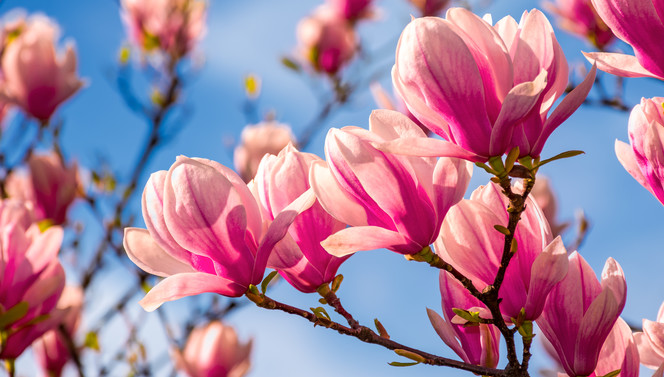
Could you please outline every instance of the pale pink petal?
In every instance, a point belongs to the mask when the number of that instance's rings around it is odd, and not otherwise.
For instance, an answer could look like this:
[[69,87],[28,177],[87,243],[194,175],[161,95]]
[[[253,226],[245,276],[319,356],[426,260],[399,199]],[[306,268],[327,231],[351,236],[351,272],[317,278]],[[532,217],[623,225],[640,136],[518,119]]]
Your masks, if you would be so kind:
[[638,351],[640,358],[640,363],[644,365],[649,368],[655,369],[664,362],[664,355],[662,355],[654,349],[649,339],[645,333],[641,332],[634,333],[634,338]]
[[569,263],[568,264],[567,252],[559,235],[552,243],[547,246],[535,260],[532,265],[530,283],[528,289],[528,294],[526,302],[525,310],[527,318],[534,320],[540,315],[548,295],[552,288],[566,276]]
[[407,116],[397,111],[380,109],[378,110],[373,110],[369,119],[370,131],[376,134],[385,140],[392,140],[402,138],[426,137],[426,135],[418,125],[416,124]]
[[196,273],[181,273],[170,276],[166,278],[153,287],[139,303],[146,311],[153,311],[166,302],[176,300],[188,296],[209,292],[231,297],[238,297],[244,294],[248,287],[236,283],[222,277],[210,274],[194,272]]
[[456,334],[451,324],[445,321],[438,313],[431,309],[427,308],[427,314],[432,325],[439,336],[444,342],[448,347],[452,348],[452,350],[464,360],[467,361],[468,357],[456,338]]
[[398,249],[409,245],[411,241],[407,240],[399,233],[375,226],[362,226],[358,227],[352,227],[344,229],[332,235],[320,243],[330,254],[340,257],[352,254],[358,251],[373,250],[383,248]]
[[616,53],[593,52],[589,53],[583,52],[584,56],[592,63],[593,62],[597,65],[598,69],[614,75],[625,77],[649,77],[662,79],[662,77],[651,72],[642,66],[635,56]]
[[153,275],[164,277],[183,272],[197,272],[191,265],[186,264],[175,258],[161,248],[154,240],[146,229],[134,228],[125,228],[123,243],[125,249],[130,260],[140,268],[145,271]]
[[599,354],[601,347],[611,330],[620,313],[621,309],[613,293],[609,290],[603,290],[595,299],[588,308],[584,315],[579,327],[574,358],[574,371],[579,375],[588,375],[592,373],[596,367]]
[[622,141],[616,140],[615,143],[615,149],[616,155],[619,161],[623,166],[628,173],[639,183],[649,191],[654,194],[649,184],[645,178],[640,168],[637,163],[633,149],[630,145]]
[[315,161],[311,164],[309,176],[311,189],[313,189],[319,202],[324,209],[339,221],[354,226],[358,226],[367,225],[367,216],[364,207],[362,206],[344,190],[340,187],[329,168],[327,162],[323,161]]
[[445,140],[418,137],[416,138],[402,138],[378,144],[374,143],[374,147],[382,151],[398,154],[413,156],[430,157],[452,157],[461,158],[473,162],[483,162],[487,161],[488,156],[479,156],[472,152],[468,151],[457,145]]

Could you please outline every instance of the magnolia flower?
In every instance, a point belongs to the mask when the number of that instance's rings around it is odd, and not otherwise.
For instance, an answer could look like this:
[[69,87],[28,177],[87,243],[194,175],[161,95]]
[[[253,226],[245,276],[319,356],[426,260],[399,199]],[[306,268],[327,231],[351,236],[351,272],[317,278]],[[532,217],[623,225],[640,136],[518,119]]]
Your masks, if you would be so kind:
[[[70,352],[67,345],[67,341],[60,332],[60,327],[49,331],[43,336],[33,343],[32,349],[43,370],[47,372],[49,376],[57,377],[61,376],[64,367],[71,358]],[[73,339],[80,322],[83,305],[84,293],[80,286],[66,286],[57,304],[57,309],[63,312],[63,317],[60,322],[63,329],[67,331],[69,339]]]
[[640,356],[640,362],[648,368],[657,369],[664,364],[664,304],[662,304],[659,310],[655,321],[643,319],[642,324],[643,331],[634,333],[634,337],[637,345]]
[[664,80],[664,67],[661,63],[664,55],[660,54],[661,48],[661,41],[664,36],[664,23],[661,18],[662,11],[660,2],[652,0],[591,0],[600,17],[617,37],[632,46],[635,56],[617,53],[592,52],[583,54],[591,61],[595,61],[599,69],[615,75],[627,77],[652,77]]
[[626,298],[626,285],[623,271],[617,262],[611,258],[608,259],[603,270],[601,283],[595,278],[595,274],[587,263],[576,251],[569,256],[569,269],[565,278],[551,291],[541,316],[536,321],[543,334],[552,345],[565,371],[571,376],[588,376],[596,369],[602,347],[624,307]]
[[45,155],[32,155],[28,160],[29,174],[12,174],[7,178],[6,190],[9,197],[19,199],[31,203],[37,220],[49,219],[53,224],[60,225],[66,221],[67,212],[80,190],[80,185],[76,163],[69,167],[65,167],[60,156],[52,153]]
[[[312,207],[300,214],[291,225],[286,236],[277,243],[268,260],[268,267],[276,269],[295,288],[306,293],[315,292],[320,285],[329,283],[335,278],[338,268],[349,256],[339,258],[329,254],[321,245],[322,241],[332,234],[343,229],[347,226],[328,214],[319,203],[315,203]],[[255,182],[255,195],[265,219],[272,221],[290,203],[309,189],[309,167],[315,161],[322,161],[319,157],[312,154],[299,152],[290,144],[277,155],[265,155],[259,167]]]
[[214,161],[203,159],[193,159],[180,156],[168,171],[160,171],[152,174],[144,190],[142,201],[143,215],[147,229],[125,228],[124,246],[129,258],[139,267],[150,274],[167,277],[150,290],[140,303],[148,311],[154,310],[165,302],[205,292],[212,292],[231,297],[238,297],[244,294],[251,284],[257,285],[262,280],[269,255],[276,243],[283,238],[296,215],[310,207],[315,198],[310,190],[303,194],[276,216],[269,227],[265,230],[260,210],[250,190],[237,174],[230,169]]
[[181,58],[194,48],[197,42],[201,39],[205,32],[206,2],[201,0],[122,0],[122,17],[127,27],[131,41],[140,49],[147,52],[159,50]]
[[353,29],[344,18],[338,17],[333,8],[323,5],[318,8],[312,15],[300,21],[297,26],[297,35],[299,55],[316,71],[334,75],[348,63],[354,56],[358,45],[357,38]]
[[471,166],[467,161],[451,158],[438,159],[396,155],[376,149],[373,145],[401,137],[426,138],[422,130],[403,114],[387,110],[375,110],[370,117],[370,131],[356,127],[333,128],[328,133],[325,144],[326,161],[315,161],[312,165],[310,176],[311,184],[322,207],[338,220],[352,226],[334,234],[323,241],[323,245],[332,255],[343,256],[362,250],[385,248],[403,254],[415,254],[429,246],[437,237],[444,217],[450,207],[462,199],[471,176]]
[[56,54],[55,44],[59,36],[58,26],[46,16],[34,15],[24,21],[20,21],[16,31],[16,36],[5,46],[0,63],[3,75],[0,84],[0,96],[6,102],[17,105],[27,114],[43,122],[47,122],[59,105],[70,97],[82,87],[83,83],[76,73],[76,55],[73,44],[67,44],[64,54]]
[[22,313],[6,323],[6,319],[0,327],[3,341],[0,345],[0,359],[15,359],[36,339],[58,324],[61,318],[54,310],[64,287],[65,275],[57,257],[62,242],[63,232],[59,226],[51,226],[42,233],[37,224],[32,224],[27,227],[25,221],[29,216],[28,209],[11,200],[3,200],[0,204],[0,242],[3,246],[0,255],[0,305],[6,312]]
[[546,8],[559,17],[559,23],[560,27],[570,32],[588,40],[595,46],[602,50],[614,40],[614,34],[599,16],[593,5],[591,0],[556,0],[554,3],[550,2],[545,3]]
[[430,17],[414,19],[403,31],[397,48],[395,64],[392,71],[394,85],[413,115],[427,127],[446,140],[427,139],[415,140],[402,139],[381,148],[399,153],[416,155],[461,157],[474,161],[485,161],[490,157],[503,155],[515,147],[520,147],[520,156],[539,157],[545,142],[551,133],[579,107],[587,95],[594,81],[595,69],[591,71],[584,81],[565,97],[549,116],[549,111],[558,98],[563,94],[567,85],[568,66],[551,26],[544,15],[536,10],[524,13],[519,23],[508,16],[493,26],[485,20],[462,8],[450,8],[445,19]]
[[352,22],[356,21],[363,18],[366,18],[371,15],[371,8],[373,0],[327,0],[327,3],[332,10],[336,13],[339,18]]
[[392,110],[398,111],[407,116],[415,123],[428,135],[432,132],[418,121],[416,117],[411,114],[405,103],[397,93],[393,95],[389,94],[379,83],[371,83],[370,88],[374,100],[381,109]]
[[499,361],[500,331],[494,325],[482,324],[475,326],[468,326],[454,322],[454,308],[485,313],[490,314],[483,304],[463,287],[460,282],[445,271],[440,271],[440,288],[442,299],[442,307],[444,319],[433,310],[427,309],[428,316],[434,328],[443,341],[465,362],[495,369]]
[[[439,237],[434,244],[436,252],[439,256],[471,280],[479,291],[493,283],[500,265],[504,246],[504,237],[494,229],[494,225],[503,225],[508,223],[508,201],[497,184],[492,183],[474,190],[469,200],[463,200],[451,208],[444,220]],[[552,242],[551,231],[543,213],[534,201],[528,198],[514,237],[519,247],[508,267],[500,290],[501,310],[506,320],[519,317],[523,309],[526,320],[535,320],[541,315],[548,294],[558,282],[562,280],[567,272],[567,253],[559,236]]]
[[264,155],[269,154],[275,155],[290,143],[295,141],[290,126],[272,121],[267,121],[254,125],[246,126],[242,131],[240,144],[235,148],[234,155],[234,162],[236,170],[246,183],[254,178],[259,164]]
[[250,357],[252,345],[252,340],[242,345],[239,341],[236,333],[233,328],[218,321],[213,321],[204,326],[195,327],[191,332],[182,351],[175,351],[174,356],[177,368],[191,377],[243,377],[250,368]]
[[636,180],[656,197],[664,205],[664,114],[663,109],[664,97],[655,97],[651,99],[642,98],[641,103],[634,107],[630,115],[628,129],[631,147],[623,142],[616,140],[615,147],[616,155],[623,166]]

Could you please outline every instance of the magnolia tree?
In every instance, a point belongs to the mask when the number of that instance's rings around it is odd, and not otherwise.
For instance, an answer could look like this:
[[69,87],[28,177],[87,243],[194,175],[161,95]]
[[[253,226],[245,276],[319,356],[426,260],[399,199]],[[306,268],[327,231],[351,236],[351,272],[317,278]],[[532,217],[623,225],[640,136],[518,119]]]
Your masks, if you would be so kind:
[[[210,4],[201,0],[119,0],[114,16],[124,23],[127,41],[120,48],[117,66],[107,72],[124,106],[148,127],[145,140],[134,141],[136,132],[127,133],[114,148],[136,155],[136,160],[123,169],[102,156],[94,163],[81,163],[62,137],[66,124],[59,108],[73,97],[85,98],[90,81],[78,75],[76,50],[70,41],[61,46],[57,22],[42,13],[10,12],[1,23],[0,98],[3,118],[0,191],[0,357],[9,376],[36,374],[34,360],[45,375],[170,375],[242,377],[262,363],[260,354],[252,357],[253,345],[264,336],[243,319],[248,311],[285,312],[293,323],[344,336],[343,344],[363,342],[380,349],[408,376],[423,371],[418,364],[455,369],[484,376],[629,376],[664,374],[664,309],[626,320],[621,317],[628,295],[625,273],[610,250],[603,250],[604,267],[598,275],[580,251],[590,225],[583,214],[574,224],[559,219],[551,182],[539,174],[544,166],[568,164],[584,151],[571,149],[552,150],[547,143],[579,108],[594,106],[624,114],[621,127],[627,126],[630,143],[615,141],[615,154],[626,171],[664,205],[664,97],[644,98],[632,108],[622,95],[623,77],[648,77],[664,81],[660,43],[664,35],[664,3],[652,0],[560,0],[542,5],[558,26],[586,40],[585,65],[573,70],[546,14],[536,8],[499,19],[480,14],[486,4],[420,0],[401,4],[413,18],[392,31],[400,36],[380,49],[362,33],[366,26],[394,15],[372,0],[326,0],[290,27],[298,42],[281,61],[285,74],[299,77],[319,94],[319,110],[308,123],[291,129],[275,110],[261,114],[262,78],[251,73],[244,78],[245,103],[238,110],[250,124],[229,144],[226,164],[168,147],[170,164],[152,170],[155,153],[176,137],[204,138],[185,127],[193,122],[186,97],[192,81],[204,68],[202,43]],[[402,264],[419,264],[418,274],[431,275],[438,285],[412,287],[440,305],[421,304],[421,317],[388,324],[374,318],[383,314],[341,303],[355,291],[342,282],[344,265],[356,253],[400,253]],[[370,89],[379,108],[364,113],[357,126],[336,123],[334,115],[353,107]],[[440,336],[438,350],[393,335],[414,329]],[[302,340],[276,328],[284,357],[298,358],[290,348]],[[277,292],[288,285],[300,293],[296,302],[286,302]],[[328,357],[321,368],[336,375],[345,362]],[[549,353],[548,371],[534,369],[530,359]],[[248,330],[253,339],[238,335],[231,322]],[[394,93],[376,82],[390,77]],[[413,302],[390,296],[392,307]],[[325,134],[323,152],[315,144],[316,136]],[[384,270],[396,280],[401,278],[399,270]],[[289,96],[294,89],[283,86],[279,93]]]

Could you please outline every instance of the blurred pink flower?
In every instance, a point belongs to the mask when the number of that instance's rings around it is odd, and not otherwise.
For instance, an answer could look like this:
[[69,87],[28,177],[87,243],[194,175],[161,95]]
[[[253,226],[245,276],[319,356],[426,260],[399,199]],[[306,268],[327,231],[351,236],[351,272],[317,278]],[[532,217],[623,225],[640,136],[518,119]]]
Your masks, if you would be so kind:
[[452,309],[456,308],[464,310],[486,313],[483,317],[490,318],[490,314],[484,305],[464,288],[461,283],[445,271],[440,271],[440,290],[442,298],[442,307],[444,319],[433,310],[427,309],[428,316],[434,328],[443,341],[465,362],[495,369],[499,361],[500,331],[494,325],[484,324],[479,324],[475,326],[468,326],[452,321],[456,315]]
[[373,0],[327,0],[327,3],[332,10],[337,14],[339,18],[352,22],[356,21],[360,19],[369,17],[372,14],[371,9]]
[[489,157],[500,156],[518,145],[521,156],[539,157],[545,142],[551,133],[577,109],[584,100],[593,84],[595,72],[594,68],[582,83],[564,98],[549,117],[548,112],[567,87],[567,63],[549,22],[539,10],[524,13],[519,24],[508,15],[493,26],[483,19],[462,8],[450,8],[445,19],[429,17],[415,19],[404,29],[397,48],[395,64],[392,71],[393,83],[413,115],[426,126],[446,140],[428,139],[415,144],[412,140],[401,140],[384,149],[414,155],[462,157],[474,161],[486,161]]
[[327,238],[323,243],[326,250],[335,256],[344,256],[360,250],[370,250],[384,248],[403,254],[415,254],[427,247],[436,239],[443,219],[450,207],[462,199],[470,179],[472,166],[467,161],[451,158],[431,158],[396,155],[378,150],[373,145],[401,137],[426,138],[422,130],[403,114],[387,110],[375,110],[370,117],[370,131],[356,127],[333,128],[328,133],[325,144],[326,161],[313,161],[310,176],[311,184],[322,207],[340,221],[352,225]]
[[[493,283],[500,265],[504,244],[504,237],[494,229],[494,225],[506,225],[508,221],[508,201],[497,184],[493,183],[475,190],[469,200],[463,200],[451,208],[444,221],[439,236],[434,245],[437,254],[471,280],[479,291]],[[556,284],[563,279],[567,271],[567,253],[560,238],[552,239],[551,232],[542,212],[534,201],[528,197],[525,210],[522,214],[515,233],[518,248],[507,269],[500,291],[501,304],[500,308],[506,320],[519,317],[520,310],[525,309],[525,320],[536,320],[541,313],[549,293]]]
[[583,54],[591,61],[595,61],[599,69],[615,75],[626,77],[652,77],[664,80],[664,67],[663,63],[664,55],[660,54],[661,48],[661,41],[664,36],[664,23],[661,18],[664,13],[660,2],[653,0],[591,0],[600,17],[617,37],[632,46],[635,56],[617,53],[592,52]]
[[[337,220],[327,213],[319,203],[315,203],[312,207],[300,214],[290,227],[287,235],[277,243],[268,260],[268,267],[276,269],[295,288],[306,293],[315,292],[317,288],[323,284],[329,283],[335,278],[339,265],[349,257],[339,258],[329,254],[321,245],[322,241],[332,234],[345,228],[347,225]],[[299,152],[290,144],[277,155],[265,155],[259,167],[255,182],[257,200],[261,208],[264,218],[271,221],[290,203],[310,188],[308,176],[310,165],[315,161],[323,161],[313,154]]]
[[246,183],[251,181],[256,174],[260,162],[264,155],[269,154],[276,155],[285,147],[290,143],[295,141],[294,137],[289,126],[273,121],[268,121],[246,126],[242,131],[240,144],[234,149],[234,163],[236,170]]
[[[58,328],[49,331],[40,338],[34,342],[32,347],[38,361],[44,371],[51,377],[60,377],[64,367],[71,358],[70,352],[67,346],[67,342]],[[64,289],[56,307],[63,312],[63,317],[60,322],[69,335],[69,339],[74,339],[75,334],[80,322],[81,314],[83,307],[84,292],[81,287],[68,285]]]
[[[13,310],[18,314],[15,318],[0,329],[5,340],[0,346],[0,359],[15,359],[36,339],[58,324],[61,318],[54,310],[64,288],[65,278],[64,271],[57,257],[62,242],[63,232],[61,228],[56,226],[49,227],[42,233],[36,223],[26,228],[24,220],[29,217],[27,208],[21,208],[16,201],[8,199],[0,202],[0,242],[3,246],[0,252],[0,307],[6,312]],[[43,316],[43,320],[34,321]]]
[[596,47],[601,50],[614,41],[614,34],[599,16],[593,5],[591,0],[557,0],[554,2],[547,2],[544,4],[547,9],[558,17],[559,24],[561,28],[588,40]]
[[550,179],[538,174],[536,182],[530,194],[530,196],[538,205],[542,211],[549,225],[550,225],[553,237],[555,237],[562,234],[562,233],[568,225],[567,223],[559,223],[557,217],[558,208],[556,196],[551,186]]
[[421,17],[435,16],[439,15],[449,4],[451,0],[409,0],[419,11]]
[[47,122],[59,105],[70,97],[83,86],[83,82],[78,76],[76,70],[76,54],[72,43],[67,44],[64,55],[56,53],[55,44],[60,35],[57,25],[47,17],[40,15],[35,15],[23,21],[18,21],[15,32],[5,47],[0,63],[3,75],[0,85],[0,97],[6,102],[17,105],[27,114],[43,122]]
[[422,129],[425,134],[430,135],[431,131],[422,124],[408,109],[405,103],[396,91],[393,95],[389,94],[379,83],[371,83],[370,88],[374,100],[381,109],[392,110],[398,111],[407,116]]
[[341,69],[354,57],[358,44],[357,38],[352,27],[344,18],[338,17],[334,9],[326,5],[318,7],[315,12],[298,23],[296,32],[298,43],[299,54],[315,71],[333,75]]
[[664,102],[664,97],[655,97],[651,99],[642,98],[641,103],[634,107],[629,118],[628,130],[631,146],[621,141],[616,140],[615,147],[616,155],[623,166],[634,178],[657,198],[664,205],[664,114],[663,110]]
[[594,372],[598,364],[603,344],[611,332],[625,304],[626,296],[626,284],[622,269],[614,259],[608,258],[603,271],[601,283],[595,278],[595,274],[585,260],[575,251],[569,257],[569,269],[567,275],[550,293],[542,314],[537,321],[542,333],[552,345],[566,373],[572,376],[587,376]]
[[14,173],[7,178],[6,190],[9,197],[19,199],[31,203],[37,220],[43,220],[48,219],[57,225],[63,224],[66,220],[68,210],[81,189],[77,165],[73,164],[69,167],[64,167],[60,156],[54,153],[43,155],[33,155],[28,159],[29,174]]
[[177,368],[191,377],[241,377],[247,374],[250,367],[250,357],[252,346],[252,340],[242,345],[239,341],[236,333],[233,328],[218,321],[213,321],[204,326],[197,327],[192,330],[182,352],[174,351],[174,357]]
[[295,216],[312,205],[315,199],[310,189],[283,210],[265,231],[259,208],[250,190],[237,174],[230,169],[214,161],[203,159],[193,159],[180,156],[168,171],[160,171],[152,174],[144,190],[142,204],[147,229],[125,228],[124,246],[130,259],[143,270],[154,275],[167,277],[150,290],[140,303],[148,311],[154,310],[165,302],[205,292],[211,292],[232,297],[238,297],[244,294],[251,284],[257,285],[262,280],[269,255],[276,243],[284,237]]
[[122,0],[122,17],[128,29],[130,39],[138,48],[146,52],[151,52],[158,50],[168,53],[176,57],[181,57],[185,55],[195,47],[197,42],[203,37],[206,29],[205,21],[207,8],[206,2],[199,0]]
[[642,324],[643,331],[634,333],[634,338],[636,342],[640,356],[640,363],[647,367],[654,369],[658,368],[664,364],[664,304],[662,304],[659,310],[655,321],[643,319]]

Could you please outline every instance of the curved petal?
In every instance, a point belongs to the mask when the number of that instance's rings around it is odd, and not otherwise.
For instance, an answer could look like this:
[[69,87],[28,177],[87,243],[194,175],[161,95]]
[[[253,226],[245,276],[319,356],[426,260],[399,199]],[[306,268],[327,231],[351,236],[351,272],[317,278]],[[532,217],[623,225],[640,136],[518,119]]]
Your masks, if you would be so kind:
[[358,251],[372,250],[384,248],[399,252],[402,250],[409,250],[409,252],[403,252],[403,254],[410,254],[419,252],[421,250],[413,250],[412,243],[404,238],[401,234],[380,227],[372,226],[349,227],[336,233],[321,242],[321,245],[331,254],[337,257],[341,257],[352,254]]
[[397,111],[391,110],[380,109],[378,110],[373,110],[369,119],[370,131],[381,137],[383,140],[392,140],[401,138],[426,137],[426,135],[419,126],[412,121],[409,117]]
[[448,141],[444,140],[420,137],[408,137],[406,138],[401,138],[381,143],[372,143],[374,147],[382,151],[397,154],[413,156],[428,157],[452,157],[461,158],[473,162],[484,162],[488,160],[488,156],[480,156]]
[[353,226],[358,226],[367,225],[367,216],[364,207],[359,204],[343,189],[339,185],[329,169],[327,162],[323,161],[315,161],[311,164],[309,174],[310,186],[314,191],[319,202],[326,211],[338,220],[346,224]]
[[634,152],[630,145],[622,141],[616,140],[615,143],[615,149],[616,155],[619,161],[623,166],[628,173],[640,184],[654,195],[654,193],[651,188],[644,176],[636,160]]
[[146,229],[134,228],[130,227],[125,229],[123,243],[125,249],[130,260],[140,268],[145,271],[153,275],[164,277],[184,272],[197,272],[191,265],[186,264],[175,258],[161,248],[154,240]]
[[248,288],[232,281],[219,276],[205,273],[193,272],[195,273],[181,273],[170,276],[166,278],[153,287],[139,303],[145,310],[150,312],[155,310],[165,302],[172,301],[188,296],[196,295],[207,292],[216,293],[229,297],[239,297],[243,295]]
[[535,320],[541,313],[549,293],[554,286],[564,278],[567,273],[569,263],[567,257],[567,252],[559,235],[552,243],[547,246],[535,260],[532,265],[531,272],[531,276],[525,308],[526,318],[530,320]]
[[649,368],[656,368],[664,362],[664,355],[659,354],[653,347],[647,336],[642,332],[635,332],[634,335],[634,340],[636,344],[640,358],[640,363]]
[[595,63],[600,70],[615,75],[625,77],[650,77],[660,79],[663,77],[651,72],[642,66],[635,56],[616,53],[593,52],[589,53],[583,52],[584,56],[592,63]]

